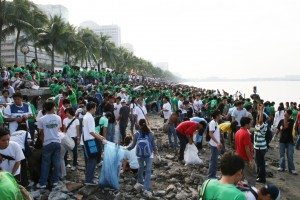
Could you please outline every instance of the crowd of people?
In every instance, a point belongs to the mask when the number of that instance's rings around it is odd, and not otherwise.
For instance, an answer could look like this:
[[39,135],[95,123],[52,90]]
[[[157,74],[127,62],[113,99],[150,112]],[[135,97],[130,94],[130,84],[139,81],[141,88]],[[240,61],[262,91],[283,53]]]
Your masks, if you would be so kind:
[[[159,156],[155,141],[155,134],[151,133],[149,113],[155,113],[163,117],[164,129],[168,135],[169,148],[173,150],[180,163],[184,161],[184,152],[187,144],[195,144],[198,149],[202,149],[202,144],[206,141],[211,149],[207,180],[202,186],[202,190],[199,194],[205,199],[280,199],[280,192],[275,185],[266,185],[258,190],[254,187],[257,182],[266,184],[265,156],[269,150],[271,140],[279,140],[278,171],[283,172],[287,169],[292,175],[297,175],[294,163],[294,149],[300,149],[300,112],[296,102],[280,103],[276,112],[274,102],[264,101],[256,93],[247,98],[237,94],[233,95],[223,92],[165,82],[133,74],[91,70],[85,70],[65,64],[61,71],[52,72],[38,67],[34,59],[31,64],[25,67],[2,68],[0,82],[2,93],[0,100],[1,109],[0,116],[0,166],[2,174],[12,173],[18,183],[26,187],[33,183],[40,189],[57,186],[59,180],[64,180],[66,176],[67,157],[72,157],[71,171],[77,170],[79,148],[83,149],[85,164],[85,185],[100,184],[94,178],[96,167],[105,158],[104,147],[110,143],[120,144],[125,152],[121,163],[116,162],[118,173],[129,171],[137,174],[136,189],[143,189],[145,196],[152,196],[151,177],[153,157]],[[42,102],[41,97],[29,97],[19,91],[26,87],[36,89],[41,86],[49,86],[53,96]],[[218,163],[221,158],[221,177],[217,177]],[[234,155],[225,151],[235,151]],[[0,178],[1,193],[3,186]]]

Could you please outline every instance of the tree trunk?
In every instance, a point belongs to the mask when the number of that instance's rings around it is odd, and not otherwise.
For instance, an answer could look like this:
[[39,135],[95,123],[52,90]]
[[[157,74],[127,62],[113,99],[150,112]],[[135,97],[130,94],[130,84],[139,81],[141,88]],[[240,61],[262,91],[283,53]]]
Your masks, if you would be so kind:
[[54,47],[51,52],[51,62],[53,73],[54,71]]
[[83,67],[84,59],[81,59],[81,69]]
[[[20,34],[20,30],[17,30],[17,35],[15,43],[15,65],[18,65],[18,53],[17,55],[18,51],[18,45]],[[26,66],[26,63],[25,64]]]
[[36,62],[37,67],[38,66],[38,62],[37,49],[36,45],[34,45],[35,56]]
[[70,66],[70,54],[67,54],[67,61]]
[[86,69],[88,66],[88,59],[86,57]]

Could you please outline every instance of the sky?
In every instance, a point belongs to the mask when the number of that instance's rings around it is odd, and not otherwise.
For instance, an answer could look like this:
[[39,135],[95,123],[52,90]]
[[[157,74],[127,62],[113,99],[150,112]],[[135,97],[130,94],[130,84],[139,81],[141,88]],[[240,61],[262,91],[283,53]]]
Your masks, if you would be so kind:
[[153,63],[162,62],[168,62],[169,70],[185,78],[200,78],[211,77],[234,78],[277,77],[294,74],[300,75],[300,0],[294,0],[163,0],[86,0],[82,1],[72,0],[32,0],[39,4],[60,4],[68,8],[69,14],[69,22],[77,27],[82,21],[92,20],[100,25],[115,24],[119,25],[121,29],[121,42],[133,44],[135,55],[145,58]]

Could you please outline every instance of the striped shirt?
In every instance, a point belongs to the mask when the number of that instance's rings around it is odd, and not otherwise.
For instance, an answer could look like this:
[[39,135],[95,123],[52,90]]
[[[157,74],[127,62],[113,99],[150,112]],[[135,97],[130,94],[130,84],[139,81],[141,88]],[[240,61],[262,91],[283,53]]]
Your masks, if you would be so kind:
[[267,145],[265,136],[267,131],[267,127],[268,128],[266,123],[261,124],[263,125],[257,125],[255,126],[254,139],[254,149],[261,150],[267,149]]

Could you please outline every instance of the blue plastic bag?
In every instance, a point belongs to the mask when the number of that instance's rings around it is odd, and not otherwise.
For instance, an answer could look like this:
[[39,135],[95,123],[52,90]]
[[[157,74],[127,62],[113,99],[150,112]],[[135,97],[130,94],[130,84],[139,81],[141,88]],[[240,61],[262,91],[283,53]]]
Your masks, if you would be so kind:
[[117,144],[107,141],[107,142],[104,146],[104,155],[102,167],[99,180],[99,183],[101,186],[108,187],[116,189],[119,189],[119,178],[121,163],[124,157],[125,151],[124,149]]
[[196,135],[196,139],[195,143],[198,144],[196,143],[201,143],[203,138],[203,135],[198,134]]

